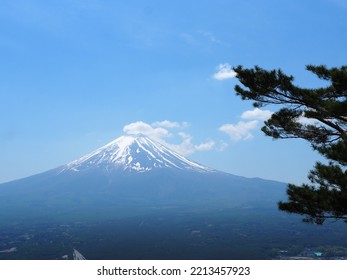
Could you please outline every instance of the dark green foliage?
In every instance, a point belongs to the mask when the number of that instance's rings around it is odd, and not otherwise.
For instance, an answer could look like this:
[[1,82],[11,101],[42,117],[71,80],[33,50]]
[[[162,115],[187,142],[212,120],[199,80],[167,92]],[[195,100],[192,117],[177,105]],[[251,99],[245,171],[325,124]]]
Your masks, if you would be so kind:
[[315,150],[328,159],[329,164],[317,163],[314,168],[309,174],[310,185],[305,184],[301,186],[289,185],[287,190],[288,202],[279,202],[279,208],[287,212],[305,215],[304,221],[321,224],[327,219],[341,219],[347,222],[347,86],[347,65],[339,68],[328,68],[324,66],[307,65],[307,69],[313,73],[319,78],[330,83],[325,87],[310,89],[299,87],[293,84],[294,76],[287,76],[280,70],[267,71],[257,66],[251,69],[245,69],[241,66],[234,68],[238,79],[244,87],[235,86],[236,93],[244,100],[254,100],[254,107],[261,107],[270,104],[280,105],[281,107],[265,124],[261,131],[275,139],[300,138],[309,141]]

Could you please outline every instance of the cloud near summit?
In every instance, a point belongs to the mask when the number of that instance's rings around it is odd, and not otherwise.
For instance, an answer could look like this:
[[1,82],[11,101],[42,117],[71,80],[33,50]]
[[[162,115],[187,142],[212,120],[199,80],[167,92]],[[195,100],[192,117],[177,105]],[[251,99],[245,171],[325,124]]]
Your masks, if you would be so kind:
[[169,136],[170,134],[168,130],[162,127],[154,127],[142,121],[138,121],[126,125],[123,127],[123,131],[127,134],[134,135],[139,134],[143,134],[155,139],[161,139]]
[[[166,146],[185,156],[196,152],[203,151],[207,151],[213,149],[215,145],[215,141],[211,140],[198,144],[193,144],[192,139],[194,138],[190,135],[183,131],[189,127],[189,123],[185,122],[180,123],[178,122],[174,122],[167,120],[162,121],[156,121],[150,124],[140,121],[130,123],[124,126],[123,130],[126,134],[130,135],[143,134],[147,136],[156,140]],[[179,144],[175,144],[168,142],[168,139],[174,137],[179,138],[180,142]]]

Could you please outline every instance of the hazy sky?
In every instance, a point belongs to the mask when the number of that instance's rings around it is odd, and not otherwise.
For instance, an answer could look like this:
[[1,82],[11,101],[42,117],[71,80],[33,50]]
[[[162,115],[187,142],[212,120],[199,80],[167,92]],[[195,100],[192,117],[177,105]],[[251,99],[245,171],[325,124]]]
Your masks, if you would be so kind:
[[240,65],[247,67],[258,65],[266,69],[281,68],[287,73],[294,75],[298,85],[313,87],[323,84],[305,69],[306,64],[324,64],[328,66],[340,66],[347,63],[347,2],[343,0],[255,0],[163,1],[49,0],[1,0],[0,8],[0,183],[48,170],[73,160],[126,133],[143,132],[168,144],[199,163],[238,175],[299,183],[305,180],[308,171],[319,157],[306,142],[299,140],[273,140],[263,135],[260,130],[262,123],[277,108],[267,107],[255,111],[250,102],[243,101],[235,95],[233,88],[237,81],[229,67]]

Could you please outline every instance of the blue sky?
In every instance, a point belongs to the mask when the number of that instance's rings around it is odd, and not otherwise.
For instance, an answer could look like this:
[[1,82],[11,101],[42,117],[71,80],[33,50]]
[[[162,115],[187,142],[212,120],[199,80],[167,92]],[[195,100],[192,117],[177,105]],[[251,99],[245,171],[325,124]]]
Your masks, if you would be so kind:
[[267,69],[280,68],[296,77],[295,83],[309,87],[319,86],[323,84],[304,69],[307,64],[324,64],[328,66],[340,66],[347,63],[347,2],[343,0],[289,1],[262,0],[156,1],[123,1],[89,0],[80,1],[4,0],[0,2],[0,182],[8,181],[48,170],[73,160],[126,133],[144,132],[178,150],[192,159],[208,166],[242,176],[264,178],[297,183],[305,181],[307,173],[319,157],[303,140],[289,140],[275,141],[263,135],[260,130],[263,121],[276,107],[255,111],[250,102],[241,101],[232,88],[237,82],[229,66],[243,65],[248,68],[257,65]]

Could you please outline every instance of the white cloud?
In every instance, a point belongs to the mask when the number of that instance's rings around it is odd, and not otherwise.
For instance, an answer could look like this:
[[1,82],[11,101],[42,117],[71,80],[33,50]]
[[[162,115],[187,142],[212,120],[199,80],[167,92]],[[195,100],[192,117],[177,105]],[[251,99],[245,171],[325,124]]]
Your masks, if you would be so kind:
[[184,132],[179,132],[178,135],[182,138],[182,142],[181,143],[177,145],[173,144],[166,144],[171,148],[183,155],[189,155],[195,152],[200,151],[207,151],[211,150],[214,146],[215,145],[214,141],[210,140],[204,143],[199,144],[195,146],[192,142],[192,136]]
[[235,141],[246,140],[252,139],[253,137],[252,133],[250,132],[254,129],[255,129],[258,124],[258,120],[253,120],[251,121],[245,122],[241,121],[236,124],[237,125],[229,124],[225,124],[220,127],[219,130],[229,135],[230,138]]
[[262,110],[258,108],[253,109],[255,110],[249,110],[242,113],[241,118],[243,119],[260,120],[266,120],[270,118],[273,113],[274,112],[272,112],[268,110]]
[[183,155],[189,155],[195,152],[206,151],[213,149],[215,145],[214,141],[210,140],[206,142],[198,144],[192,144],[192,136],[182,131],[175,134],[181,138],[181,142],[178,144],[172,144],[167,142],[166,138],[175,135],[168,130],[175,128],[186,128],[190,125],[186,122],[180,123],[166,120],[164,121],[157,121],[152,123],[152,125],[146,123],[142,121],[139,121],[128,124],[123,127],[123,131],[127,134],[133,135],[138,134],[143,134],[152,138],[156,140],[166,146],[170,148]]
[[[262,110],[258,108],[254,108],[256,109],[244,111],[241,115],[241,119],[249,121],[240,121],[236,124],[225,124],[220,127],[219,130],[229,135],[229,136],[233,141],[248,140],[253,138],[252,130],[254,130],[258,125],[259,121],[263,121],[268,119],[272,116],[273,112],[269,110]],[[223,150],[223,145],[222,148]]]
[[183,132],[179,132],[178,135],[182,138],[182,142],[179,144],[172,144],[166,143],[167,146],[172,149],[181,154],[186,156],[191,154],[195,152],[194,146],[192,143],[192,136]]
[[214,79],[219,80],[230,79],[236,76],[237,74],[228,63],[223,63],[225,64],[219,64],[216,69],[217,69],[217,71],[213,76]]
[[188,134],[184,132],[179,132],[178,135],[183,139],[189,139],[190,138],[191,140],[191,136]]
[[138,134],[143,134],[156,139],[161,139],[170,136],[170,134],[168,130],[161,127],[154,128],[150,125],[141,121],[138,121],[124,126],[123,131],[127,134],[133,135]]
[[202,144],[196,145],[194,146],[197,151],[206,151],[210,150],[215,146],[215,142],[211,140],[208,141],[204,143],[200,143]]

